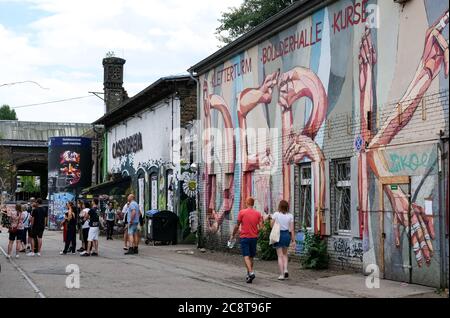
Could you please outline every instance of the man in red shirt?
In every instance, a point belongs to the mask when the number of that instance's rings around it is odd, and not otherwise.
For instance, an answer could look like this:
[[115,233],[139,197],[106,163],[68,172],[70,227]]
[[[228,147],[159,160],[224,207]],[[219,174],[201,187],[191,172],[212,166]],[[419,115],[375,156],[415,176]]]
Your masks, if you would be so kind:
[[251,283],[255,278],[255,274],[253,270],[254,260],[253,260],[256,254],[257,242],[259,231],[263,225],[263,219],[261,213],[254,209],[254,199],[249,197],[246,201],[247,209],[241,210],[238,215],[238,219],[230,240],[232,240],[236,235],[241,226],[240,237],[240,243],[242,252],[247,270],[246,282]]

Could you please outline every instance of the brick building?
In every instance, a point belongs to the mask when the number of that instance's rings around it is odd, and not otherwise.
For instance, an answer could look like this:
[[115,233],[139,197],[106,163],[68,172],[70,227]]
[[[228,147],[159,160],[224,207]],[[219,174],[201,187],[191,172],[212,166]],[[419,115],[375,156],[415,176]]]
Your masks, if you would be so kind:
[[332,266],[348,268],[363,272],[371,264],[377,265],[383,278],[438,287],[448,285],[448,145],[449,125],[448,66],[444,60],[448,54],[448,1],[405,0],[402,4],[392,1],[329,1],[307,0],[299,1],[235,41],[192,67],[189,71],[199,77],[199,118],[202,131],[200,175],[200,222],[207,245],[217,248],[224,247],[247,195],[255,197],[258,209],[264,213],[274,212],[280,199],[289,200],[297,231],[304,227],[326,238]]

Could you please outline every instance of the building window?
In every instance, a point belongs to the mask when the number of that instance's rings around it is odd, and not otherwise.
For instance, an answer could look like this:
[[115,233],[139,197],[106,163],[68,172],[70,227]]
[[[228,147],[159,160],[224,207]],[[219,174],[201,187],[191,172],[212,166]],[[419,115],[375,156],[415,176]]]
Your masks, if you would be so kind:
[[300,167],[300,198],[299,202],[300,212],[300,224],[302,228],[304,227],[308,228],[308,229],[312,227],[312,179],[311,164],[302,164]]
[[150,206],[151,210],[157,210],[158,208],[158,177],[156,173],[152,173],[150,177]]
[[166,192],[167,204],[166,206],[168,211],[170,211],[174,212],[174,207],[173,202],[174,204],[174,189],[175,185],[174,174],[172,169],[168,169],[166,173]]
[[334,197],[334,201],[335,221],[336,231],[340,233],[349,233],[351,230],[351,168],[350,159],[340,160],[334,161],[333,168],[334,166],[334,177],[332,181],[333,183]]

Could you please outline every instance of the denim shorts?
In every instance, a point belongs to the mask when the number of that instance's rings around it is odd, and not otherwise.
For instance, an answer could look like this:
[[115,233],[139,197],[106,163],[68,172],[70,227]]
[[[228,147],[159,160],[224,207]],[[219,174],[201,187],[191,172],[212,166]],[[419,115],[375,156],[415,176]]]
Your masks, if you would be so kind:
[[245,257],[254,257],[256,256],[257,244],[257,238],[240,238],[240,243],[242,254]]
[[133,223],[135,224],[129,224],[128,227],[128,235],[133,235],[137,233],[138,225],[138,223]]
[[274,244],[274,248],[278,249],[279,248],[289,248],[291,241],[291,235],[289,231],[280,231],[280,241]]
[[17,230],[15,233],[9,232],[9,241],[21,241],[23,234],[26,231],[22,230]]

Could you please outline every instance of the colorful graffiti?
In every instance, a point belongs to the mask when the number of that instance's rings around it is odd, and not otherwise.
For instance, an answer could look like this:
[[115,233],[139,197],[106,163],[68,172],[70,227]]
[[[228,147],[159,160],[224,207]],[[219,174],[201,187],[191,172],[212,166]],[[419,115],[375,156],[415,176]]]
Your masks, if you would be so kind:
[[50,199],[51,203],[50,202],[49,209],[48,217],[49,219],[50,229],[60,229],[61,224],[64,219],[64,215],[67,211],[67,203],[75,200],[75,195],[71,193],[56,193],[51,195]]
[[[449,11],[444,1],[424,1],[421,8],[414,7],[408,14],[417,16],[424,28],[416,27],[417,34],[425,34],[423,52],[404,56],[406,52],[417,51],[418,41],[408,43],[401,39],[406,31],[362,22],[369,21],[366,1],[359,1],[347,7],[348,1],[340,1],[316,12],[296,25],[245,51],[201,76],[201,121],[204,132],[202,181],[205,191],[203,206],[207,220],[207,230],[211,235],[220,234],[225,219],[242,208],[246,197],[253,194],[261,211],[270,212],[277,200],[282,198],[294,204],[293,167],[301,163],[310,162],[312,172],[312,202],[313,228],[316,234],[330,235],[330,217],[325,214],[330,205],[327,185],[330,181],[327,165],[329,160],[342,156],[355,157],[354,187],[357,222],[352,234],[364,242],[358,258],[375,244],[370,233],[380,231],[377,227],[370,228],[370,213],[379,209],[377,196],[385,195],[372,191],[377,183],[395,176],[418,176],[423,178],[414,184],[415,195],[409,199],[401,187],[383,187],[395,215],[392,226],[398,229],[395,244],[400,247],[400,228],[410,231],[412,248],[418,266],[431,263],[436,235],[433,216],[425,212],[424,203],[434,180],[429,171],[436,163],[431,153],[405,151],[396,153],[389,148],[398,146],[397,139],[401,137],[409,143],[420,142],[428,138],[437,140],[438,131],[448,129],[448,119],[443,120],[445,112],[445,98],[436,110],[440,118],[438,124],[421,119],[422,124],[429,128],[419,137],[411,132],[419,126],[412,119],[419,116],[416,110],[426,95],[449,90],[447,81],[449,66],[448,33]],[[217,83],[214,74],[227,69],[240,61],[250,61],[251,66],[228,81]],[[331,136],[333,117],[349,113],[352,126],[346,129],[344,135]],[[388,12],[393,23],[405,28],[401,19],[403,14],[390,9],[397,4],[376,2],[380,12]],[[279,137],[255,139],[251,138],[250,130],[261,129],[280,129]],[[350,134],[349,151],[338,154],[331,151]],[[418,61],[418,67],[409,81],[404,73]],[[314,39],[307,45],[298,43],[306,32]],[[359,14],[358,24],[348,17],[350,6],[353,19]],[[388,37],[395,45],[385,45]],[[267,165],[271,167],[266,175],[263,171]]]
[[362,263],[363,257],[363,248],[361,240],[355,241],[350,239],[336,238],[338,239],[333,239],[333,248],[334,252],[338,253],[340,257],[345,258],[356,258],[360,260]]
[[187,164],[184,168],[183,165],[181,171],[181,176],[179,182],[180,186],[179,187],[180,189],[179,220],[181,226],[182,238],[183,242],[192,243],[196,241],[197,223],[198,223],[196,201],[198,188],[197,185],[197,173],[192,170]]
[[[178,214],[181,231],[181,242],[186,243],[194,243],[196,239],[196,235],[198,224],[198,219],[196,206],[197,190],[197,173],[191,166],[183,161],[178,165],[165,161],[161,159],[157,160],[151,159],[146,162],[135,163],[134,154],[130,154],[120,159],[120,166],[113,169],[132,176],[132,185],[136,186],[135,190],[140,196],[139,202],[143,210],[168,210]],[[144,177],[144,174],[148,174],[148,178]],[[144,172],[138,175],[137,171]]]
[[66,151],[60,154],[60,160],[59,164],[63,167],[59,169],[61,173],[66,176],[66,183],[71,186],[75,185],[80,181],[81,177],[81,170],[79,167],[81,157],[79,153],[71,151]]
[[[375,135],[368,129],[367,112],[373,112],[374,105],[373,78],[373,68],[377,61],[376,52],[372,40],[371,31],[367,27],[361,43],[359,59],[360,67],[360,73],[359,77],[360,89],[361,128],[367,147],[362,150],[359,162],[359,188],[360,195],[359,202],[363,221],[361,230],[368,236],[368,189],[367,182],[369,169],[377,178],[394,176],[383,164],[384,160],[382,148],[390,144],[395,137],[410,121],[424,95],[428,90],[433,80],[439,73],[444,65],[445,76],[448,77],[448,59],[449,53],[447,40],[443,37],[442,32],[449,22],[449,14],[448,9],[428,30],[426,34],[424,51],[416,72],[407,90],[396,107],[398,111],[389,117]],[[432,241],[435,237],[433,218],[425,214],[424,208],[415,203],[412,204],[412,211],[409,217],[409,200],[406,195],[401,189],[395,190],[389,187],[384,187],[396,215],[395,221],[407,228],[411,228],[411,236],[413,248],[418,265],[422,265],[423,261],[429,265],[433,254],[433,246]],[[396,245],[400,247],[400,231],[396,231]]]

